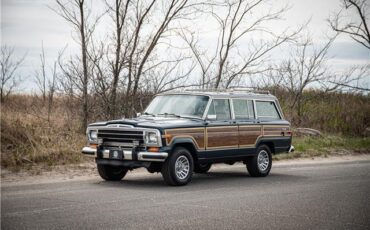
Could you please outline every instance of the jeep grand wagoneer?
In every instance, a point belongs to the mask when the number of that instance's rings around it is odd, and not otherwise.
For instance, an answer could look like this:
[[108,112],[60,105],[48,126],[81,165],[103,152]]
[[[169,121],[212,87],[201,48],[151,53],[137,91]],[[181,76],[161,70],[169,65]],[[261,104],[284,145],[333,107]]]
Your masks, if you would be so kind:
[[235,91],[190,91],[159,94],[154,98],[145,111],[136,118],[110,121],[90,124],[87,130],[88,146],[83,148],[83,154],[94,157],[96,161],[99,174],[104,180],[121,180],[128,171],[144,166],[150,173],[161,172],[165,182],[170,185],[185,185],[191,181],[193,173],[206,173],[214,163],[223,163],[232,164],[239,161],[244,163],[250,175],[254,177],[263,177],[269,174],[272,164],[271,154],[293,151],[291,146],[292,134],[289,122],[285,120],[276,97],[268,93],[251,91]]

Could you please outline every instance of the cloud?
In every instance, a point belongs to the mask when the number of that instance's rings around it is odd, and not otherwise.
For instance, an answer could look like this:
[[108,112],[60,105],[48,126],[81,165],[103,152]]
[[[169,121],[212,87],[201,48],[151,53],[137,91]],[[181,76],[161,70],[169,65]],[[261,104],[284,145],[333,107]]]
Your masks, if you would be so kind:
[[329,56],[333,56],[334,59],[349,59],[362,60],[366,60],[370,61],[370,50],[366,48],[360,44],[355,42],[334,42],[332,46],[329,51]]

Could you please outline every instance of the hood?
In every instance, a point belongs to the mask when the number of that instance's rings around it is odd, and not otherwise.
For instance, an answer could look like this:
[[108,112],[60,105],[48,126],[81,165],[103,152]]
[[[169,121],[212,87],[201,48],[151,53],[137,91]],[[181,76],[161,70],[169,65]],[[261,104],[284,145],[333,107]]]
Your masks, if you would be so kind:
[[107,121],[103,122],[98,122],[90,124],[89,126],[103,126],[115,124],[130,125],[130,126],[148,128],[166,129],[173,128],[178,128],[195,127],[204,126],[205,122],[203,120],[187,118],[167,117],[157,117],[145,116],[141,116],[141,117],[129,119],[124,119]]

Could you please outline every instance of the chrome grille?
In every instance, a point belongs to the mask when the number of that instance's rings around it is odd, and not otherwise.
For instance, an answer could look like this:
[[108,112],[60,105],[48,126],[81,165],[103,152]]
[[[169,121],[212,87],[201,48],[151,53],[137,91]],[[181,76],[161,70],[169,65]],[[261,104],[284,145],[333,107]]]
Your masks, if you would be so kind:
[[144,141],[143,132],[142,130],[132,129],[125,129],[107,128],[103,128],[98,130],[98,139],[102,139],[103,141],[103,146],[114,146],[127,147],[131,147],[138,144],[143,146]]

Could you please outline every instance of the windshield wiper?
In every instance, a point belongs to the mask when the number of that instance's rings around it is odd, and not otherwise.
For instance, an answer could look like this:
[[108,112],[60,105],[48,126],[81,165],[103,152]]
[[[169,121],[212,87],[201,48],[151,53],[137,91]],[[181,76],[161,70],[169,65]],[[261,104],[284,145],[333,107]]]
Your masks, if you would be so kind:
[[148,115],[154,117],[155,117],[155,115],[151,113],[145,112],[144,111],[143,115]]
[[157,115],[171,116],[179,117],[179,118],[182,116],[172,113],[162,113]]
[[190,119],[203,120],[203,119],[199,117],[189,116],[178,116],[182,118]]
[[161,113],[163,114],[159,114],[157,115],[172,116],[180,118],[192,119],[203,120],[203,119],[198,117],[188,116],[179,115],[172,113]]

